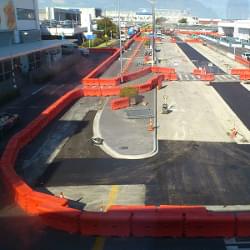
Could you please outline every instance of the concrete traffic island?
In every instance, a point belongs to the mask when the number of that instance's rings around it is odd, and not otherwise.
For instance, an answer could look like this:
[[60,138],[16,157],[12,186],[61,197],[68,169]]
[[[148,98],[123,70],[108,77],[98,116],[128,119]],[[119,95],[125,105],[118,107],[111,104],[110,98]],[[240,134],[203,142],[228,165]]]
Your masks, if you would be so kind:
[[156,133],[156,128],[152,131],[148,131],[149,122],[150,118],[136,119],[128,119],[125,111],[134,110],[142,111],[146,109],[150,111],[153,115],[152,119],[154,119],[156,113],[155,98],[155,91],[157,90],[153,90],[140,96],[144,101],[147,105],[143,107],[142,103],[132,106],[127,109],[117,110],[111,110],[110,104],[111,98],[108,99],[105,104],[103,109],[98,112],[95,118],[93,127],[93,131],[94,137],[99,137],[104,139],[103,145],[101,147],[102,150],[109,155],[114,158],[125,159],[142,159],[149,158],[157,154],[158,150],[158,145]]

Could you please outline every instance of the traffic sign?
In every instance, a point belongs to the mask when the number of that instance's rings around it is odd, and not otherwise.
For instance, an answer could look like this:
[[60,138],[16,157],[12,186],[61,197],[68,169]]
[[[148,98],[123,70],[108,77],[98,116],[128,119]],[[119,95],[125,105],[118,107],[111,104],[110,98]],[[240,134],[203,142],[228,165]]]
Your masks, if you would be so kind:
[[92,40],[96,39],[97,35],[96,37],[96,34],[87,34],[86,37],[87,40]]

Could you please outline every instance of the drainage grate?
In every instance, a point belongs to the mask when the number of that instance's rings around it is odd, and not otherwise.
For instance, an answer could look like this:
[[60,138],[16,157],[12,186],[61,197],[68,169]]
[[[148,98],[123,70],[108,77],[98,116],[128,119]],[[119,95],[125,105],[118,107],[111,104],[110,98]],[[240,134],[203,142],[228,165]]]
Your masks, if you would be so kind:
[[139,108],[141,109],[137,108],[139,109],[131,109],[125,110],[126,114],[128,119],[142,119],[153,118],[154,116],[152,109],[148,108]]

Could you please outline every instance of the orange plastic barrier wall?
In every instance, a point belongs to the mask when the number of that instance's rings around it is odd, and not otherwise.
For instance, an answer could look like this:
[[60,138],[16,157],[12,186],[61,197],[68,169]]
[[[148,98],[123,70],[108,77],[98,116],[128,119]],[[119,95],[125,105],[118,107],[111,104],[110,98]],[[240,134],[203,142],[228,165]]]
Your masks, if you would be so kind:
[[[45,224],[52,228],[72,233],[80,233],[87,236],[117,236],[122,237],[135,236],[142,237],[146,236],[159,237],[246,237],[250,237],[250,212],[230,212],[226,213],[216,212],[208,212],[205,207],[199,206],[125,206],[113,206],[105,213],[96,213],[76,210],[68,207],[68,200],[50,195],[34,191],[16,174],[14,168],[17,157],[21,149],[30,142],[54,119],[67,107],[85,94],[84,89],[74,89],[63,96],[45,110],[31,123],[24,129],[11,138],[1,158],[0,165],[0,173],[4,183],[13,196],[16,203],[25,211],[30,214],[40,216]],[[161,82],[166,74],[164,73],[149,80],[146,84],[151,84],[152,87]]]
[[240,56],[236,55],[235,57],[235,61],[240,63],[246,66],[250,67],[250,62],[249,61],[245,59]]
[[248,73],[244,73],[240,74],[240,80],[250,80],[250,72]]
[[250,69],[231,69],[231,74],[234,75],[239,75],[247,73],[250,73]]
[[200,39],[185,39],[184,41],[187,43],[201,43],[204,42]]
[[111,102],[111,106],[112,110],[116,110],[125,108],[129,107],[130,103],[130,101],[128,97],[123,97],[125,98],[120,98],[112,100]]

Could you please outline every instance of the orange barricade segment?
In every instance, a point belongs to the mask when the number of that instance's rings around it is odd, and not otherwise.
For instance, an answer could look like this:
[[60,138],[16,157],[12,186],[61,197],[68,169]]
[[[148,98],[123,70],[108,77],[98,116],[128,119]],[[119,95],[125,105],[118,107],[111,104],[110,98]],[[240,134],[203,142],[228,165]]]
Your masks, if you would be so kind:
[[186,215],[185,228],[185,235],[188,237],[233,237],[235,234],[235,218],[233,214],[220,213],[218,211],[218,213],[196,214],[197,213],[188,214]]
[[83,212],[80,218],[80,230],[82,235],[87,236],[100,236],[98,235],[107,236],[113,236],[126,237],[130,236],[131,213],[127,212],[117,213],[113,213],[109,212],[109,213],[87,212]]
[[244,212],[240,213],[240,212],[236,214],[236,236],[239,237],[249,237],[250,233],[250,213]]
[[128,97],[123,97],[125,98],[120,98],[112,100],[111,103],[111,108],[112,110],[116,110],[125,108],[129,107],[130,103],[129,103],[130,101]]
[[144,214],[143,212],[141,213],[137,212],[133,214],[131,230],[132,230],[132,235],[136,237],[148,237],[146,236],[155,237],[182,237],[183,235],[183,218],[181,215],[175,214],[169,215],[165,214],[153,213],[148,213]]
[[59,205],[55,204],[47,203],[43,203],[45,204],[40,204],[37,209],[38,210],[38,214],[42,219],[44,223],[52,228],[65,231],[65,232],[74,233],[79,233],[80,231],[80,226],[79,224],[81,212],[75,209],[64,207],[60,207]]

